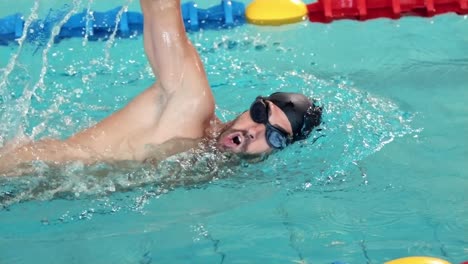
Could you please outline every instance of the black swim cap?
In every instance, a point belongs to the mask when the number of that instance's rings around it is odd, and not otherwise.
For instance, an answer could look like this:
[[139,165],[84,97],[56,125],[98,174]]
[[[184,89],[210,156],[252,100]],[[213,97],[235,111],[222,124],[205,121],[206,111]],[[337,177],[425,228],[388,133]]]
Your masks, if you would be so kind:
[[270,101],[280,108],[286,115],[291,125],[293,133],[293,141],[301,140],[307,138],[313,129],[321,123],[322,108],[316,105],[303,94],[295,93],[276,92],[263,99]]

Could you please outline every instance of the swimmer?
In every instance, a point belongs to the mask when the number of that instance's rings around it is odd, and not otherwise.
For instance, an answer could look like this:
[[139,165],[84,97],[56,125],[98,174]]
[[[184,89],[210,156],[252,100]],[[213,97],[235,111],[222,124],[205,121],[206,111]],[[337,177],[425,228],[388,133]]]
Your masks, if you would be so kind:
[[254,99],[249,109],[230,122],[223,123],[214,115],[215,103],[203,65],[197,52],[186,35],[180,8],[180,0],[140,0],[144,21],[144,48],[150,65],[156,78],[156,82],[140,94],[123,108],[91,127],[79,132],[64,140],[48,139],[20,144],[9,143],[0,150],[0,175],[6,176],[22,174],[22,169],[31,168],[33,161],[41,161],[51,165],[60,165],[75,161],[91,164],[99,162],[124,162],[128,161],[145,162],[163,159],[199,146],[204,139],[214,143],[215,147],[221,151],[244,155],[265,155],[284,148],[296,141],[306,139],[313,129],[320,124],[322,110],[303,94],[278,92],[264,97],[260,96]]

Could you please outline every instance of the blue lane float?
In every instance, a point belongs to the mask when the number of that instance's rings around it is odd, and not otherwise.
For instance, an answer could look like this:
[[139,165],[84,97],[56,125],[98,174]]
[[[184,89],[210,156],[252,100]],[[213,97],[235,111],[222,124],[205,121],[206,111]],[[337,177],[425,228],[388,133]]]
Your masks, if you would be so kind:
[[[143,15],[139,12],[121,12],[122,7],[118,7],[104,12],[90,11],[84,10],[83,12],[75,14],[61,27],[59,33],[54,39],[56,43],[63,39],[77,37],[82,38],[86,36],[90,40],[94,40],[107,39],[115,30],[115,37],[122,38],[128,38],[142,34],[143,30]],[[243,3],[227,0],[222,0],[220,4],[206,9],[198,8],[195,2],[190,2],[184,3],[181,7],[182,14],[186,30],[189,31],[197,31],[201,29],[218,29],[229,28],[241,25],[245,23],[245,7]],[[44,20],[34,20],[28,28],[27,41],[36,41],[41,43],[49,39],[53,28],[63,18],[64,12],[51,10]],[[0,19],[0,45],[6,45],[17,42],[18,39],[22,37],[23,32],[24,22],[22,14],[17,13]],[[120,18],[118,17],[121,11]]]
[[196,31],[200,29],[217,29],[228,28],[244,24],[245,22],[245,7],[243,3],[223,0],[221,4],[207,9],[199,9],[196,3],[192,1],[182,5],[182,13],[186,30],[191,31]]
[[18,14],[11,15],[0,19],[0,45],[6,45],[10,42],[15,40],[21,38],[23,31],[24,22],[22,18],[21,14],[17,13]]
[[[60,32],[56,37],[56,41],[67,38],[88,36],[86,37],[90,40],[96,40],[108,38],[110,34],[116,30],[116,36],[123,38],[127,38],[136,35],[141,34],[143,29],[143,14],[136,12],[122,12],[119,19],[117,19],[120,11],[123,7],[118,7],[108,11],[100,12],[93,11],[89,13],[85,11],[74,15],[62,26]],[[57,21],[47,21],[47,24],[52,24]]]

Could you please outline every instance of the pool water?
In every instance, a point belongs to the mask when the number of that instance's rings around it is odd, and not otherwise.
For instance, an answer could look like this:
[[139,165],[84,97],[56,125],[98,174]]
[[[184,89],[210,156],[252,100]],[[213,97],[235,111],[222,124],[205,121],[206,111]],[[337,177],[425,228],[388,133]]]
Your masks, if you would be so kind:
[[[260,163],[231,167],[212,165],[212,157],[201,154],[199,164],[193,168],[173,159],[156,168],[135,168],[130,171],[106,170],[105,164],[86,169],[78,162],[54,171],[39,163],[37,175],[0,180],[0,263],[329,263],[339,260],[349,263],[379,263],[404,256],[421,255],[440,257],[456,264],[468,258],[466,190],[468,186],[468,125],[468,17],[449,14],[428,19],[407,17],[396,21],[383,19],[364,22],[340,21],[329,24],[300,23],[281,27],[261,27],[249,25],[227,30],[196,32],[189,35],[202,57],[217,103],[217,113],[226,122],[247,108],[255,96],[279,91],[299,91],[317,99],[325,109],[323,126],[310,139],[292,146]],[[130,39],[113,39],[96,42],[69,38],[49,47],[41,42],[25,43],[21,50],[16,46],[0,46],[0,74],[4,74],[15,53],[20,55],[0,88],[0,145],[24,133],[36,139],[44,137],[64,138],[95,123],[121,107],[153,82],[140,37]],[[27,14],[31,4],[18,1],[18,10]],[[100,11],[114,6],[101,8],[102,3],[84,2],[77,10],[93,4]],[[39,16],[47,13],[42,5],[38,10]],[[138,10],[138,4],[132,3],[129,7]]]

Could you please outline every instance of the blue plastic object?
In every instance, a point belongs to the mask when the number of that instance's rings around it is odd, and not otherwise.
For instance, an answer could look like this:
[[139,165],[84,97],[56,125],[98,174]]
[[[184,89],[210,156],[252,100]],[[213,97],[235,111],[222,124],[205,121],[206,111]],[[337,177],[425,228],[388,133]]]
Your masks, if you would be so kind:
[[227,0],[222,0],[221,4],[207,9],[199,9],[196,3],[192,1],[182,5],[182,15],[184,19],[185,29],[195,31],[201,28],[206,29],[216,29],[227,28],[245,24],[245,7],[243,3]]
[[7,45],[11,42],[13,42],[17,39],[21,38],[23,30],[24,22],[21,17],[21,14],[17,13],[0,19],[0,45]]
[[[116,37],[127,38],[142,34],[143,30],[143,15],[138,12],[122,12],[117,26],[116,24],[117,18],[122,7],[117,7],[108,11],[100,12],[83,10],[83,12],[75,14],[62,26],[59,33],[54,40],[58,42],[63,39],[75,37],[82,37],[86,36],[90,40],[107,39],[117,28]],[[185,27],[187,31],[195,31],[201,29],[219,29],[237,26],[245,23],[245,8],[243,3],[227,0],[222,0],[220,4],[206,9],[199,9],[194,2],[185,3],[181,7]],[[63,19],[65,12],[51,10],[45,19],[32,21],[28,29],[28,34],[26,39],[29,41],[36,41],[40,45],[49,39],[53,28],[59,21]],[[22,36],[24,24],[21,14],[15,14],[0,19],[0,45],[7,45],[14,42]]]
[[103,39],[108,38],[117,27],[116,36],[125,38],[142,33],[143,25],[143,16],[141,13],[133,12],[122,12],[119,20],[119,24],[116,26],[117,17],[122,7],[118,7],[105,12],[93,12],[88,14],[86,10],[81,13],[73,15],[62,27],[56,40],[73,37],[83,37],[86,35],[91,40]]

